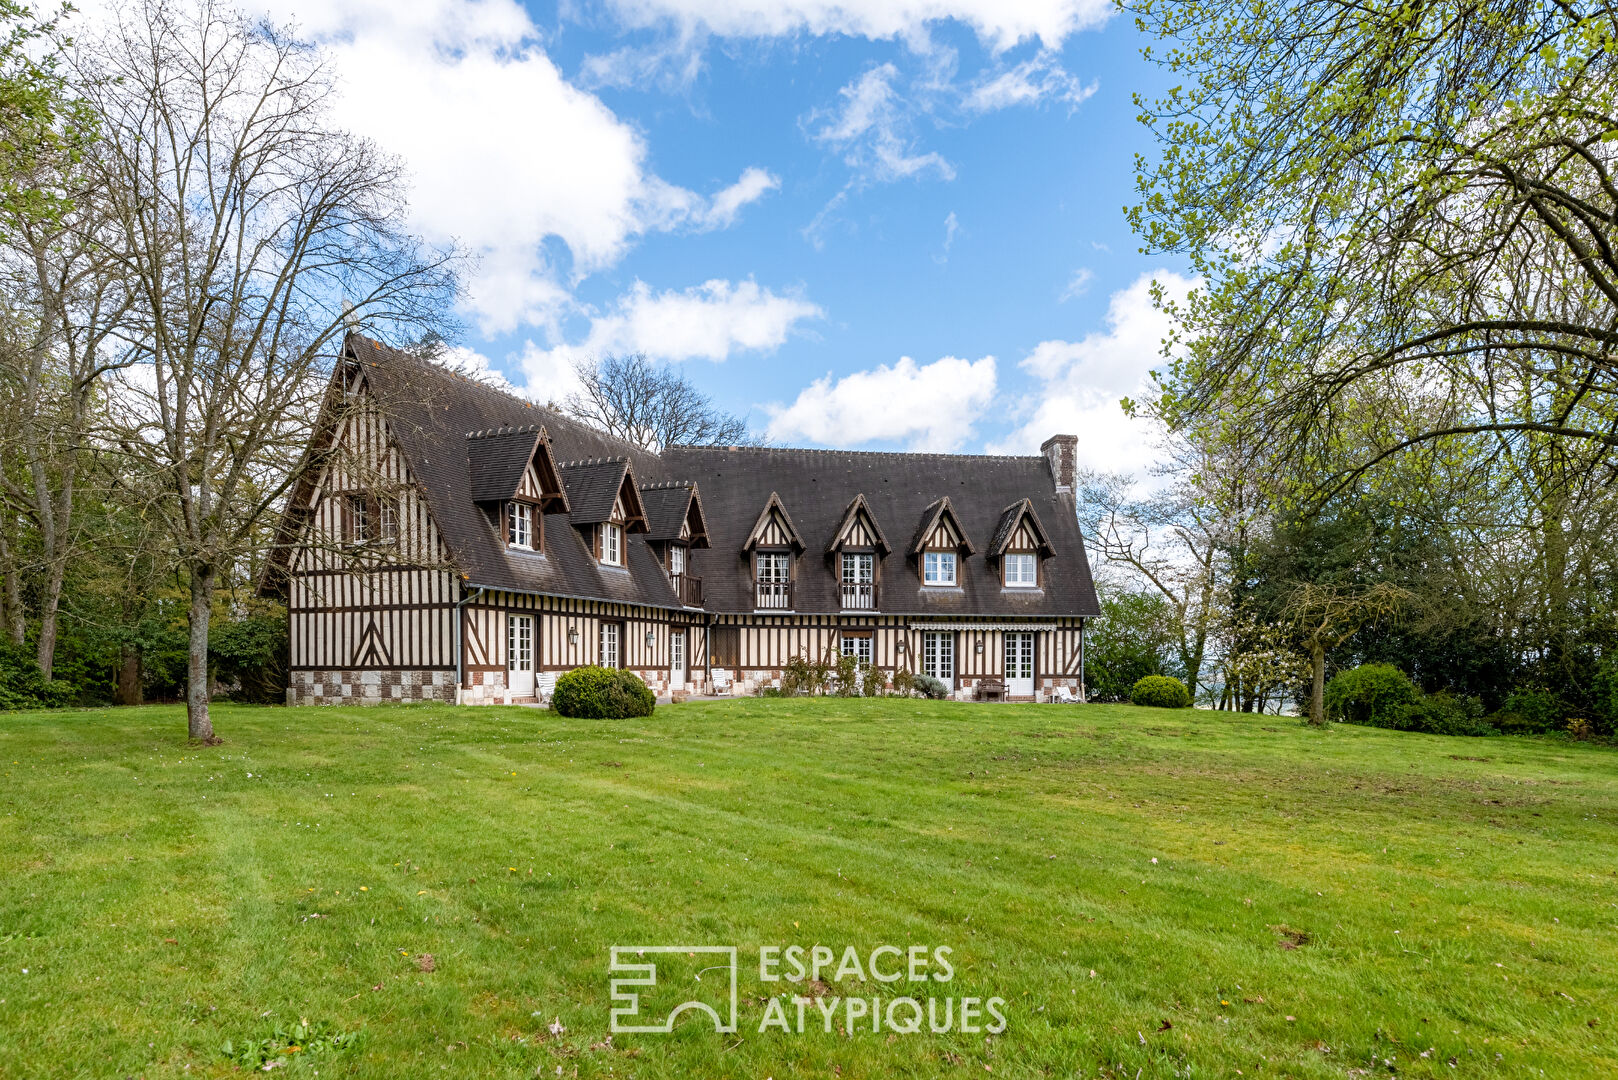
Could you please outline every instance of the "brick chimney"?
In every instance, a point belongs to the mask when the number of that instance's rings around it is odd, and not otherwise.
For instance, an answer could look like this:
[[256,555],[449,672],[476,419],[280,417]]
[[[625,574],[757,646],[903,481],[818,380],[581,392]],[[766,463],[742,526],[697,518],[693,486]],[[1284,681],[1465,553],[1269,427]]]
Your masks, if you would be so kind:
[[1057,493],[1073,497],[1075,493],[1077,438],[1073,435],[1057,434],[1046,440],[1040,448],[1046,458],[1056,483]]

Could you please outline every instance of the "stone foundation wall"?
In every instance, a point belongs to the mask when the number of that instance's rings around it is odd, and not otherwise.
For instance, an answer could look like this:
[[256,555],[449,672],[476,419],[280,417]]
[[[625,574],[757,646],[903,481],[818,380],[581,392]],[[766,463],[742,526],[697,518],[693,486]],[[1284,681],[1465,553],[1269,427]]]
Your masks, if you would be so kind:
[[[374,704],[388,702],[455,702],[455,673],[451,671],[416,670],[331,670],[294,670],[287,694],[288,705]],[[507,697],[505,671],[476,671],[468,673],[469,685],[462,689],[461,704],[534,704],[535,696]],[[668,669],[633,670],[660,699],[671,695]],[[698,697],[708,692],[704,673],[700,668],[688,671],[684,693]]]
[[454,702],[454,671],[408,669],[376,670],[293,670],[287,696],[289,705],[318,705],[377,704],[387,702]]

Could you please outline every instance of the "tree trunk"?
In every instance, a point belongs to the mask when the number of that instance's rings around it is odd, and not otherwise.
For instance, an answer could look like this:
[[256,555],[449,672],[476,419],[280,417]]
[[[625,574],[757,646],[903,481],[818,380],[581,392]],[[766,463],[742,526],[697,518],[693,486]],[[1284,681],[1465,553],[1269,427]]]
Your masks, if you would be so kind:
[[53,559],[49,567],[45,588],[40,600],[40,626],[37,644],[36,662],[45,679],[52,679],[55,650],[58,634],[60,600],[65,572],[65,562],[61,559]]
[[130,644],[124,644],[121,649],[121,657],[113,700],[115,705],[139,705],[143,703],[143,694],[141,658],[138,648]]
[[193,565],[190,576],[190,594],[187,704],[188,733],[191,739],[210,744],[219,742],[212,727],[209,706],[211,688],[208,665],[208,639],[214,576],[213,568]]
[[1325,721],[1323,703],[1325,679],[1325,650],[1323,645],[1317,642],[1311,645],[1312,679],[1310,702],[1310,724],[1316,726],[1324,726]]
[[26,615],[21,597],[20,582],[20,571],[13,560],[11,551],[3,536],[0,536],[0,569],[4,575],[4,593],[2,598],[5,618],[5,631],[13,645],[20,647],[26,643]]

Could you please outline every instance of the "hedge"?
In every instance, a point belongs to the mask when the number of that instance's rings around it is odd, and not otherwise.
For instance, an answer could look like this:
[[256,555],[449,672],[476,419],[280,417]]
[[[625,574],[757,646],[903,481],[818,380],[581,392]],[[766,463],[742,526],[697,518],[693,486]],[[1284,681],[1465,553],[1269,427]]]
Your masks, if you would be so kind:
[[655,696],[640,678],[628,671],[589,666],[572,670],[559,676],[552,699],[552,708],[562,716],[597,719],[619,719],[652,715],[655,705]]
[[1420,699],[1420,692],[1408,677],[1396,667],[1389,664],[1371,663],[1338,673],[1325,686],[1324,705],[1327,718],[1335,721],[1386,728],[1402,728],[1406,709]]
[[1140,706],[1171,708],[1183,708],[1191,706],[1191,695],[1184,683],[1174,677],[1159,675],[1151,675],[1139,679],[1134,685],[1131,692],[1131,703]]

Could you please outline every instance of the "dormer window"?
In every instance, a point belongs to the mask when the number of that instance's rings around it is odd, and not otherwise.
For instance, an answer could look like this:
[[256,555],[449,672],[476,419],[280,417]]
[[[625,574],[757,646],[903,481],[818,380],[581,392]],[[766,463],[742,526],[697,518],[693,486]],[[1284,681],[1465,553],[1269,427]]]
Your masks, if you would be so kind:
[[609,522],[601,524],[600,543],[600,562],[605,566],[623,566],[623,531],[620,525]]
[[927,551],[924,555],[924,571],[923,584],[929,586],[954,586],[957,582],[956,566],[957,554],[953,551]]
[[1005,589],[1040,589],[1040,560],[1053,556],[1055,552],[1030,500],[1024,499],[1004,509],[986,556],[991,563],[996,559],[1000,560],[1002,584]]
[[509,546],[532,550],[535,546],[533,540],[533,508],[531,504],[515,501],[507,504],[507,541]]
[[1004,585],[1009,588],[1037,588],[1038,558],[1034,552],[1008,552],[1004,557]]
[[929,505],[926,509],[910,550],[919,570],[922,587],[958,587],[960,558],[974,554],[974,549],[948,498],[944,497]]

